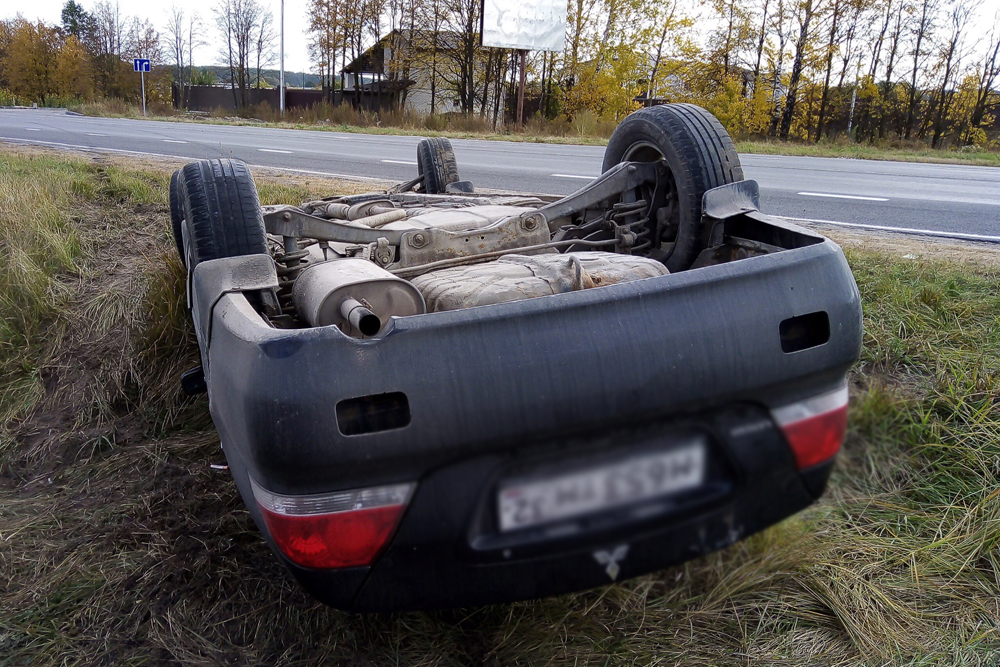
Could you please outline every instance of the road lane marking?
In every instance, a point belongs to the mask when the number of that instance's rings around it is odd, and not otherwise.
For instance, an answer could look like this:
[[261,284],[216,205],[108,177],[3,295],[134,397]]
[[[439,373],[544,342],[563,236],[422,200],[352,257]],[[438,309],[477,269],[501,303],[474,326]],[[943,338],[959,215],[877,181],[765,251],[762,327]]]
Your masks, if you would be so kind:
[[167,154],[152,152],[90,146],[88,145],[78,145],[42,140],[30,140],[21,138],[5,137],[0,137],[0,141],[4,141],[32,145],[43,145],[60,147],[88,151],[117,153],[183,159],[190,159],[189,156]]
[[272,153],[287,154],[293,154],[294,151],[261,148],[257,151],[264,152]]
[[873,201],[884,202],[890,200],[887,198],[849,195],[826,193],[804,192],[798,192],[797,194],[801,196],[805,196],[831,198],[847,199],[852,200]]
[[932,230],[916,228],[895,227],[891,226],[856,223],[851,223],[820,219],[799,218],[778,216],[793,222],[815,223],[850,228],[870,229],[910,234],[978,241],[1000,243],[1000,236],[996,236],[957,232]]
[[89,132],[85,134],[88,136],[102,137],[106,137],[107,136],[106,134],[96,133],[89,133]]
[[588,176],[580,175],[564,174],[554,173],[550,176],[554,177],[570,179],[574,179],[593,180],[597,176]]
[[164,139],[161,141],[168,143],[182,144],[186,144],[190,142],[180,140]]
[[384,159],[380,160],[382,163],[397,164],[401,164],[405,165],[416,166],[418,162],[408,161]]
[[[8,142],[18,144],[54,146],[64,148],[80,150],[87,152],[98,152],[117,153],[131,155],[138,155],[185,160],[190,160],[191,156],[168,154],[153,152],[79,145],[41,140],[32,140],[15,137],[6,137],[0,136],[0,142]],[[294,173],[308,174],[348,180],[368,182],[384,183],[391,182],[386,179],[348,174],[298,169],[255,164],[248,164],[251,168]]]
[[33,131],[38,132],[42,130],[39,128],[23,128],[27,131]]

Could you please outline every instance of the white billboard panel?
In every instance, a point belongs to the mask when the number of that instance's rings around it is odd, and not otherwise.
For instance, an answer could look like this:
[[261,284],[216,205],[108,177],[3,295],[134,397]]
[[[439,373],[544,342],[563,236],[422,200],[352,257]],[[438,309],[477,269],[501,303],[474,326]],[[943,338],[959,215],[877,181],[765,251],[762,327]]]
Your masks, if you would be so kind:
[[538,51],[562,51],[564,47],[568,0],[484,0],[482,40],[483,46]]

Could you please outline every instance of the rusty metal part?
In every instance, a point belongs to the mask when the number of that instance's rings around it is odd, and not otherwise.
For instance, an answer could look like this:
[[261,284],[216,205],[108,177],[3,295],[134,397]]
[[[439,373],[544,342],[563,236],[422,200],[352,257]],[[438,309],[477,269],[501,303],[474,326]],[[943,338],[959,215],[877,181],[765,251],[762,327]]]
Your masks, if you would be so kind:
[[340,306],[340,311],[342,316],[350,325],[354,329],[358,331],[364,336],[372,336],[378,333],[382,326],[380,318],[376,315],[365,305],[353,298],[349,297],[342,302]]
[[656,163],[620,163],[581,189],[559,200],[541,207],[535,212],[521,217],[537,216],[548,225],[550,232],[557,233],[564,219],[587,209],[606,208],[623,193],[647,185],[651,187],[655,185],[658,176],[665,168],[662,162]]
[[347,219],[352,221],[387,211],[395,210],[396,208],[392,201],[386,199],[378,200],[363,202],[350,206],[347,211]]
[[333,219],[337,219],[348,220],[348,213],[351,207],[346,204],[338,202],[327,204],[325,211],[327,216]]
[[413,277],[434,270],[451,267],[486,262],[509,254],[524,254],[543,251],[549,249],[555,249],[578,245],[584,247],[605,247],[615,245],[616,241],[611,239],[593,241],[581,240],[554,241],[531,246],[519,247],[442,260],[405,268],[390,267],[390,272],[401,277]]
[[398,263],[391,268],[398,269],[427,264],[432,262],[494,253],[498,251],[512,251],[549,242],[548,228],[539,221],[530,230],[521,217],[511,217],[489,226],[472,231],[457,232],[439,228],[428,228],[417,231],[404,232],[399,249]]
[[376,229],[380,228],[386,225],[406,218],[408,214],[402,209],[392,209],[365,217],[353,220],[354,224],[364,225],[371,228]]
[[662,263],[652,259],[606,252],[583,251],[578,253],[527,255],[511,255],[486,263],[435,270],[410,279],[423,295],[429,312],[435,312],[487,305],[587,289],[665,275],[669,272]]
[[297,207],[285,206],[277,207],[265,207],[263,215],[266,231],[273,234],[298,238],[311,238],[316,240],[365,245],[377,242],[379,238],[386,238],[391,245],[397,245],[402,241],[403,231],[376,230],[362,226],[330,220],[307,214]]
[[408,282],[394,276],[370,261],[363,259],[338,259],[316,264],[304,269],[295,283],[292,294],[299,315],[312,326],[338,325],[345,334],[357,337],[370,335],[361,311],[356,312],[359,305],[374,314],[383,326],[393,316],[406,316],[425,312],[425,304],[418,290]]

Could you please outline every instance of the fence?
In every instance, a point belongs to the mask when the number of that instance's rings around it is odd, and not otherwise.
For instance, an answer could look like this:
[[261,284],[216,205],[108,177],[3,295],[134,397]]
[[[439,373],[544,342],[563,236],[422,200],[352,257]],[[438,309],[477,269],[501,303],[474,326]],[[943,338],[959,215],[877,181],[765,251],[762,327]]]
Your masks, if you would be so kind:
[[[335,104],[346,102],[368,111],[377,111],[395,107],[398,102],[398,94],[394,91],[385,91],[362,89],[356,93],[350,89],[344,92],[337,90],[326,96],[323,91],[315,89],[296,89],[286,88],[286,109],[305,108],[318,104],[326,99]],[[218,86],[185,86],[186,108],[192,110],[210,111],[218,108],[235,111],[239,108],[236,99],[239,93],[228,87]],[[247,105],[251,107],[265,102],[277,110],[279,106],[279,92],[278,88],[266,89],[251,88],[246,91]],[[183,108],[180,86],[174,83],[172,93],[173,108]]]

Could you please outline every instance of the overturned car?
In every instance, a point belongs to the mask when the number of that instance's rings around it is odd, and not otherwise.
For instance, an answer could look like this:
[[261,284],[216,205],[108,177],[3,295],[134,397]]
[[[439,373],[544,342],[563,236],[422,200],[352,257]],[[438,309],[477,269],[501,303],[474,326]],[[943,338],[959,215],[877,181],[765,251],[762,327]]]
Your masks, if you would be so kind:
[[483,194],[461,179],[450,143],[437,137],[418,144],[418,176],[387,191],[261,208],[247,165],[226,159],[195,161],[173,175],[170,207],[177,247],[188,270],[188,295],[203,365],[184,376],[187,391],[205,390],[234,480],[264,537],[299,582],[318,599],[342,609],[377,610],[454,607],[546,596],[628,578],[720,549],[801,510],[821,495],[846,428],[846,372],[860,352],[861,312],[858,290],[840,248],[822,236],[759,212],[757,185],[745,179],[731,140],[714,116],[693,105],[666,105],[637,111],[620,123],[606,150],[603,175],[569,196]]

